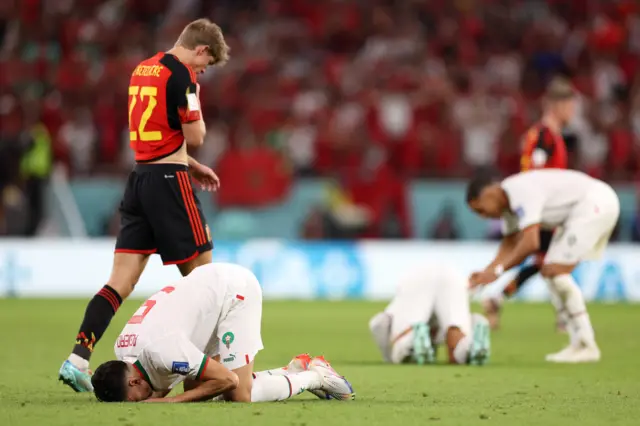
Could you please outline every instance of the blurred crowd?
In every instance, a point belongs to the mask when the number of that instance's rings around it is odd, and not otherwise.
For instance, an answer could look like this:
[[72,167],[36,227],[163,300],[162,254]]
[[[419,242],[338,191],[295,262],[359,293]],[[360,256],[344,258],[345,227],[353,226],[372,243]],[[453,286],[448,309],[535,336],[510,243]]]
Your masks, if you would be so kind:
[[[171,47],[185,23],[206,15],[222,27],[232,51],[229,65],[200,76],[202,105],[208,128],[207,139],[195,157],[216,168],[223,182],[234,182],[218,195],[218,206],[260,207],[283,200],[295,176],[323,176],[336,178],[329,207],[360,226],[357,236],[409,236],[405,181],[414,177],[449,178],[464,177],[477,168],[494,168],[507,175],[518,170],[521,134],[539,117],[539,96],[551,75],[566,74],[580,92],[578,115],[565,131],[572,166],[607,180],[628,181],[640,179],[640,4],[633,0],[204,0],[3,0],[0,4],[0,102],[2,160],[30,155],[40,145],[39,162],[64,163],[73,176],[125,172],[134,163],[128,145],[126,93],[130,72],[141,59]],[[40,163],[40,167],[2,168],[3,205],[19,190],[29,201],[28,176],[43,178],[51,167]],[[328,226],[314,226],[324,215],[312,213],[304,231],[311,237]]]

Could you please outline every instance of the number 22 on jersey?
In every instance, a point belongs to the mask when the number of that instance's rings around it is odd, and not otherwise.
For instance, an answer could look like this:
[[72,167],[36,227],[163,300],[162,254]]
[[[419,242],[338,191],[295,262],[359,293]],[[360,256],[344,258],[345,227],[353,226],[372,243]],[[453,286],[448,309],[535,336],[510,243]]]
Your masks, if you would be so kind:
[[162,293],[169,294],[175,290],[175,287],[167,286],[161,290],[145,302],[131,318],[127,324],[140,324],[149,313],[154,306],[156,306],[157,301],[153,299]]
[[[160,131],[146,131],[145,129],[148,121],[152,115],[154,110],[158,104],[157,97],[158,88],[153,86],[129,86],[129,118],[130,140],[135,141],[139,140],[147,142],[152,141],[157,141],[162,139],[162,135]],[[141,104],[139,108],[144,108],[136,130],[132,120],[133,113],[139,100]]]

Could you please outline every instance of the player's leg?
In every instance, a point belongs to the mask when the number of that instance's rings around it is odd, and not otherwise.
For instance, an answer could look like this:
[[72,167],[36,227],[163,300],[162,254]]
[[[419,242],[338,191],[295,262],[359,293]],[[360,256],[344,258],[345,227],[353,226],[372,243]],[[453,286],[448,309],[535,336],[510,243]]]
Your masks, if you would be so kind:
[[87,306],[76,340],[72,353],[62,366],[59,373],[59,379],[78,392],[88,391],[92,390],[88,373],[90,358],[95,346],[103,335],[122,302],[131,294],[143,271],[146,266],[150,254],[156,251],[152,232],[138,204],[138,193],[137,189],[138,175],[133,171],[129,178],[120,207],[121,219],[121,227],[117,238],[114,259],[111,274],[107,283],[92,299]]
[[212,262],[212,243],[209,229],[199,201],[193,189],[187,167],[176,164],[155,164],[136,167],[144,172],[144,183],[146,187],[141,202],[154,232],[158,247],[158,251],[165,265],[176,265],[184,277],[199,266]]
[[570,338],[570,345],[562,351],[548,356],[547,360],[555,362],[591,362],[600,360],[600,352],[595,340],[595,335],[582,293],[571,274],[578,262],[589,257],[589,254],[603,250],[619,216],[619,207],[617,196],[607,187],[604,193],[593,193],[576,207],[576,211],[570,221],[565,224],[563,231],[555,235],[545,260],[545,264],[541,272],[560,299],[569,316],[568,327]]
[[384,312],[378,314],[371,319],[369,325],[372,335],[382,354],[385,361],[393,363],[416,363],[423,364],[435,361],[435,350],[432,345],[430,329],[428,323],[433,310],[435,286],[432,277],[414,273],[402,279],[396,288],[396,294]]
[[443,271],[440,284],[435,300],[435,313],[441,328],[436,341],[446,343],[448,349],[449,361],[454,364],[463,364],[470,363],[476,365],[482,365],[487,361],[490,354],[490,343],[489,324],[487,319],[477,314],[471,316],[467,279],[456,271],[452,270]]

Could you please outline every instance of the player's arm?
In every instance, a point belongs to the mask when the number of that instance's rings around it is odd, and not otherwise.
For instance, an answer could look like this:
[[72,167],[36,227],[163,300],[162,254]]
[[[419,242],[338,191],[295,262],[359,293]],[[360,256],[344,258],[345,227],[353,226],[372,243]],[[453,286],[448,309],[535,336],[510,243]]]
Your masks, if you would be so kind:
[[487,271],[492,271],[499,265],[504,264],[510,253],[515,247],[518,241],[519,235],[518,231],[504,236],[501,241],[499,246],[498,251],[494,259],[485,269]]
[[150,399],[146,401],[153,402],[180,403],[191,402],[199,402],[209,400],[221,394],[232,390],[236,388],[238,384],[238,378],[236,374],[223,366],[218,362],[207,357],[203,362],[204,366],[201,367],[201,370],[195,378],[200,383],[199,386],[193,388],[173,397],[157,399],[158,400]]
[[498,265],[502,265],[501,268],[505,271],[521,264],[528,256],[537,252],[540,246],[539,230],[540,226],[539,224],[534,224],[529,226],[528,226],[519,233],[515,244],[511,250],[503,257],[501,262],[495,265],[494,268],[498,267]]
[[168,110],[177,115],[179,119],[185,141],[188,146],[196,147],[202,145],[206,131],[206,127],[202,115],[199,97],[199,86],[195,81],[190,71],[184,66],[177,69],[172,73],[167,82],[167,96]]

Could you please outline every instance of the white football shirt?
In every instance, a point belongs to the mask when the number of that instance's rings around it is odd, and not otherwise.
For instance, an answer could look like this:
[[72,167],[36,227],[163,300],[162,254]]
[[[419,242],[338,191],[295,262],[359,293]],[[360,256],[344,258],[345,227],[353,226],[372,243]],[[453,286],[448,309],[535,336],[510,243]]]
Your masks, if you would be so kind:
[[220,319],[226,316],[235,298],[229,296],[234,281],[249,271],[239,265],[216,263],[198,267],[187,276],[164,288],[149,298],[133,315],[116,341],[115,348],[116,358],[131,363],[150,383],[154,390],[165,390],[170,389],[185,378],[198,378],[205,366],[208,358],[205,354],[208,347],[217,342],[216,331]]
[[544,228],[553,228],[563,224],[571,213],[574,206],[583,199],[591,191],[599,187],[604,183],[579,171],[558,169],[542,169],[518,173],[509,177],[502,181],[501,186],[508,198],[510,210],[503,213],[503,235],[512,234],[533,225],[539,224]]

